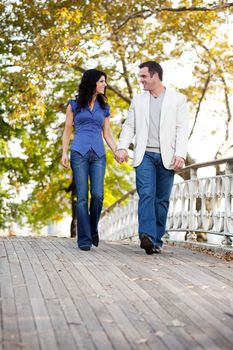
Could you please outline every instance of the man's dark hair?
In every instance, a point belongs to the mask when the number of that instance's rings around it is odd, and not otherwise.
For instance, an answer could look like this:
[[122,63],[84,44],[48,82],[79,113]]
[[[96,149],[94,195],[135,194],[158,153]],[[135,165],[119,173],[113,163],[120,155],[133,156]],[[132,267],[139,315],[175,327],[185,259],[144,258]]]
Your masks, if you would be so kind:
[[151,78],[155,73],[158,73],[159,78],[162,82],[163,76],[163,70],[160,64],[155,61],[148,61],[146,62],[145,62],[139,65],[139,67],[140,69],[146,67],[148,68]]

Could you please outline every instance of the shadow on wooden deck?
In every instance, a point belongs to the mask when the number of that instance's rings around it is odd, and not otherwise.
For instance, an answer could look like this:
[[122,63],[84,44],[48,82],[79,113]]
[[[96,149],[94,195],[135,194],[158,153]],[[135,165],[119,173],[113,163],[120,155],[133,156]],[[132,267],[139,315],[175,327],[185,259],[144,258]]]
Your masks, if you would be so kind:
[[0,350],[22,349],[37,350],[109,349],[175,350],[208,349],[233,349],[233,264],[204,254],[179,247],[166,247],[161,255],[148,256],[135,244],[124,244],[120,242],[101,242],[99,248],[94,248],[89,252],[84,252],[77,249],[75,240],[62,238],[0,238],[1,309]]

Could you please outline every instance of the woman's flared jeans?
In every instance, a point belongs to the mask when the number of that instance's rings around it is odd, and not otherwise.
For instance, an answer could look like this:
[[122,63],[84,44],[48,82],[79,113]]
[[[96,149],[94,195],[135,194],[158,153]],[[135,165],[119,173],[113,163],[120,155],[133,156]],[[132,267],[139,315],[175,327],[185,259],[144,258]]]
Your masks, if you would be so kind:
[[[92,240],[98,237],[98,224],[103,204],[104,190],[104,179],[106,164],[106,156],[98,157],[92,149],[83,156],[78,152],[71,150],[71,166],[73,173],[76,188],[77,200],[77,242],[79,247],[91,247],[92,243]],[[91,193],[90,205],[88,205],[88,181],[90,178],[90,195]]]

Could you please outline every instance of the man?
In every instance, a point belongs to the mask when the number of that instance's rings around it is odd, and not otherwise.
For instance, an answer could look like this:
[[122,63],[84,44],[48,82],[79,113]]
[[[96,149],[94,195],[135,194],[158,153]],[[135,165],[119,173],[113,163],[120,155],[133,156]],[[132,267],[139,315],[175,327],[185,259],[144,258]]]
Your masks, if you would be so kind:
[[143,85],[145,91],[134,98],[129,109],[128,115],[122,129],[119,141],[118,149],[115,154],[116,160],[120,163],[128,159],[128,154],[127,149],[135,136],[133,165],[136,171],[136,185],[139,198],[138,211],[140,247],[144,249],[147,254],[160,253],[163,244],[162,237],[165,232],[166,222],[169,204],[169,199],[172,188],[174,177],[174,171],[180,170],[184,165],[187,151],[188,131],[188,114],[187,110],[186,97],[182,94],[178,92],[168,90],[162,83],[163,73],[162,67],[156,61],[148,61],[140,65],[140,81]]

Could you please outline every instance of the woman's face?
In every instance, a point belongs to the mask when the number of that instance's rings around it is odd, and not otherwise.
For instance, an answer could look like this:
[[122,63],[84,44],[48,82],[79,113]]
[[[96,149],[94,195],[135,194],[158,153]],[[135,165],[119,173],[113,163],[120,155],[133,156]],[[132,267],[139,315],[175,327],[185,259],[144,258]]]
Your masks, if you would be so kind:
[[96,94],[104,94],[106,86],[107,86],[107,84],[104,76],[101,76],[99,80],[96,83]]

